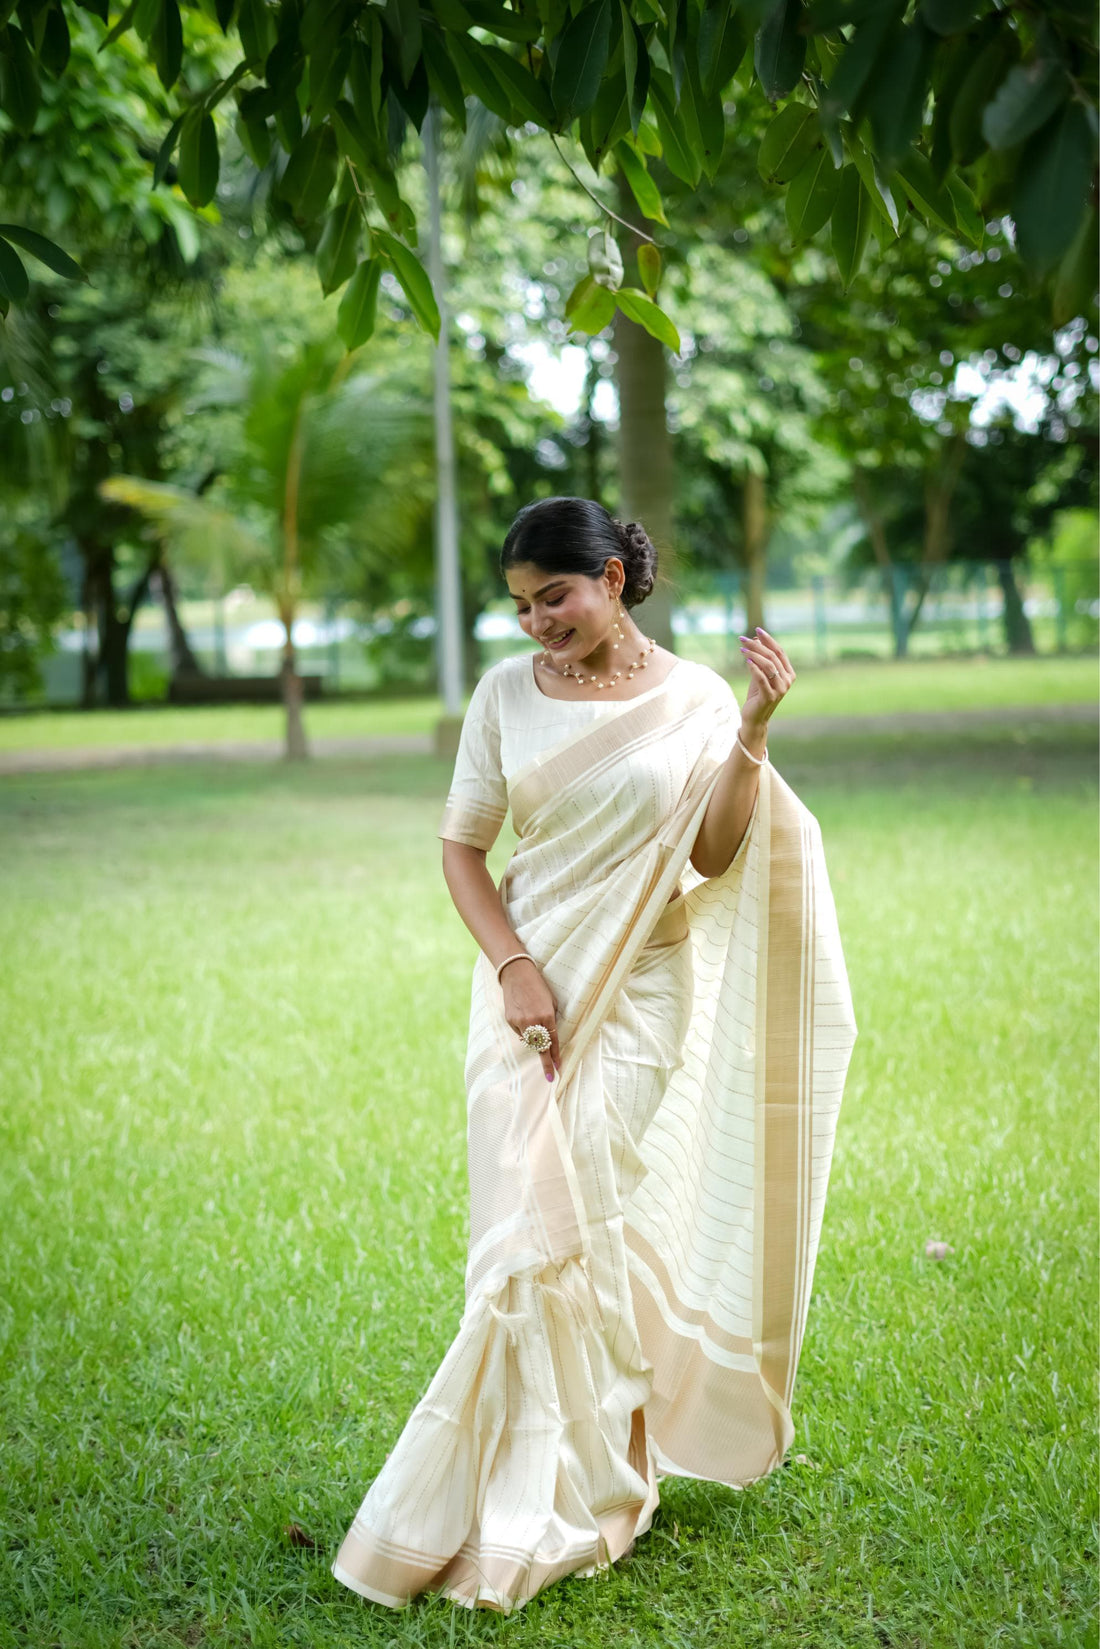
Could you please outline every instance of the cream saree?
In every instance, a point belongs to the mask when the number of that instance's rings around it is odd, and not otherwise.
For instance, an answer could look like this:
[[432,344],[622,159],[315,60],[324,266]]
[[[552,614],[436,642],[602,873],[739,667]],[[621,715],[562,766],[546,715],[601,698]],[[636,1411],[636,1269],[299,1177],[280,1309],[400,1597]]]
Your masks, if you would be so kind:
[[[836,1123],[856,1028],[817,822],[768,763],[747,834],[726,873],[701,880],[688,857],[740,719],[734,694],[716,673],[681,660],[660,689],[574,731],[511,773],[506,789],[518,842],[499,889],[512,928],[539,964],[557,1002],[562,1069],[552,1085],[504,1019],[502,991],[484,954],[475,961],[466,1067],[470,1220],[465,1307],[455,1340],[366,1496],[332,1567],[336,1578],[364,1596],[397,1607],[423,1589],[507,1612],[565,1573],[589,1574],[620,1557],[654,1517],[659,1476],[678,1473],[742,1487],[779,1466],[794,1436],[790,1407],[817,1254]],[[480,845],[491,843],[500,824],[498,801],[449,799],[439,835]]]

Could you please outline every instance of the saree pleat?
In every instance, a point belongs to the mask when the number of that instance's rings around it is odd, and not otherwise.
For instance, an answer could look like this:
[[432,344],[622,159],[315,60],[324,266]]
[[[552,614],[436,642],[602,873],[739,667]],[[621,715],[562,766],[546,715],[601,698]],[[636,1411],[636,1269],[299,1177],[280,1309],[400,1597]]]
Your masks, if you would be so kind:
[[[659,1476],[672,1472],[743,1487],[779,1465],[794,1436],[790,1410],[819,1240],[837,1116],[856,1029],[817,823],[769,763],[745,837],[725,874],[704,880],[689,865],[690,850],[740,720],[733,694],[714,672],[681,661],[659,691],[557,742],[508,777],[508,799],[519,840],[499,890],[511,927],[538,963],[555,997],[563,1065],[553,1085],[505,1021],[502,989],[483,954],[474,963],[466,1063],[470,1221],[463,1319],[440,1367],[366,1495],[332,1571],[360,1594],[397,1607],[423,1589],[507,1612],[565,1573],[587,1574],[617,1559],[653,1520]],[[482,803],[449,799],[439,834],[476,842],[498,804],[488,792]]]

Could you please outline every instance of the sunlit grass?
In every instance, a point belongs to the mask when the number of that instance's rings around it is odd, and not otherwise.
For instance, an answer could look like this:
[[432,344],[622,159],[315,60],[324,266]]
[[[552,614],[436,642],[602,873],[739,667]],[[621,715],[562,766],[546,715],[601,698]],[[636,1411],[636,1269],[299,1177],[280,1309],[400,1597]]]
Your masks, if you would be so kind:
[[[435,833],[450,768],[427,757],[319,764],[305,771],[212,766],[2,781],[0,1207],[1,1644],[87,1649],[479,1644],[846,1649],[1083,1645],[1093,1641],[1095,1588],[1096,1171],[1095,740],[1089,730],[1026,728],[993,739],[823,740],[780,767],[821,820],[860,1029],[843,1109],[797,1392],[792,1463],[743,1493],[668,1479],[654,1528],[609,1577],[561,1582],[508,1621],[425,1599],[400,1616],[364,1603],[333,1583],[327,1565],[365,1489],[453,1334],[461,1309],[466,1210],[462,1066],[474,945],[445,893]],[[319,1542],[315,1550],[290,1547],[281,1531],[293,1519]],[[929,1236],[953,1247],[942,1264],[924,1257]],[[513,839],[505,832],[489,862],[502,871]]]
[[[905,713],[911,711],[981,709],[1098,702],[1097,661],[1086,657],[1043,657],[1028,659],[977,657],[878,663],[851,663],[801,668],[782,715],[855,715]],[[130,711],[48,712],[0,717],[0,751],[119,746],[150,746],[268,741],[276,751],[283,735],[283,714],[278,704],[255,706],[193,707],[143,706]],[[430,733],[441,712],[441,701],[434,697],[307,704],[305,715],[307,731],[315,740]],[[737,670],[730,677],[739,698],[747,685],[743,671]]]

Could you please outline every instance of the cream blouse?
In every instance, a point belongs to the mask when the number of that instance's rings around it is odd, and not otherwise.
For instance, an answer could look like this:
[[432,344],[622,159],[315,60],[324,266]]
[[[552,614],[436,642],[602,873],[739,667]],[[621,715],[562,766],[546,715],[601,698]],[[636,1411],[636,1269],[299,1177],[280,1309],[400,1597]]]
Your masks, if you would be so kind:
[[[495,842],[508,809],[508,782],[521,767],[588,723],[607,718],[663,689],[664,682],[628,700],[557,700],[542,693],[534,678],[534,653],[526,652],[505,658],[491,667],[477,682],[463,721],[451,784],[437,836],[489,851]],[[690,661],[679,660],[672,670],[693,668]]]

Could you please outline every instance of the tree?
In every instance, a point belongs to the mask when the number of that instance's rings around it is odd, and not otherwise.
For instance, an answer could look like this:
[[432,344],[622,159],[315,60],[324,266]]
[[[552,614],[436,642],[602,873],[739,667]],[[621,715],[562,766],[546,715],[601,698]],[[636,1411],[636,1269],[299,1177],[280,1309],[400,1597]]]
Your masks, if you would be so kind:
[[272,358],[259,341],[249,362],[224,354],[210,359],[214,377],[207,394],[241,409],[243,440],[241,451],[215,487],[201,497],[185,489],[117,475],[100,483],[102,497],[138,510],[153,522],[158,534],[178,544],[189,559],[211,562],[224,582],[230,571],[272,594],[284,632],[281,678],[286,719],[285,750],[291,760],[307,755],[293,626],[304,595],[320,591],[337,568],[345,569],[351,528],[368,523],[374,554],[383,557],[416,499],[401,484],[401,466],[410,459],[424,470],[431,437],[426,413],[403,385],[399,394],[362,370],[361,356],[341,356],[332,343],[306,343],[288,364]]
[[[388,0],[384,6],[362,6],[359,0],[205,0],[241,58],[200,85],[192,73],[197,39],[206,48],[209,14],[172,0],[131,1],[104,39],[112,48],[133,28],[166,89],[183,86],[183,97],[157,154],[153,177],[162,179],[178,150],[178,180],[193,206],[208,206],[218,189],[226,108],[235,105],[237,132],[258,166],[275,165],[276,193],[310,236],[323,225],[316,252],[335,275],[369,284],[388,267],[405,288],[418,321],[433,333],[439,324],[431,289],[415,256],[417,217],[398,187],[393,155],[408,122],[419,131],[433,95],[462,129],[471,97],[515,127],[576,140],[597,172],[611,152],[624,159],[636,200],[649,155],[658,153],[690,189],[717,171],[725,136],[727,87],[757,84],[778,113],[761,146],[769,177],[788,190],[788,218],[796,240],[829,228],[845,283],[860,266],[871,220],[911,215],[981,246],[986,219],[1011,214],[1026,267],[1051,294],[1056,320],[1084,310],[1094,301],[1097,233],[1097,56],[1094,12],[1076,0],[1055,0],[1032,12],[989,0],[865,0],[619,0],[585,0],[576,8],[543,0],[533,9],[492,0]],[[17,143],[36,132],[43,83],[65,75],[76,0],[27,0],[0,35],[0,101]],[[0,299],[18,301],[27,289],[17,233],[0,230]],[[614,295],[616,308],[660,335],[668,324],[648,306]],[[109,0],[88,0],[106,26]],[[352,178],[355,199],[340,191],[344,174]]]

